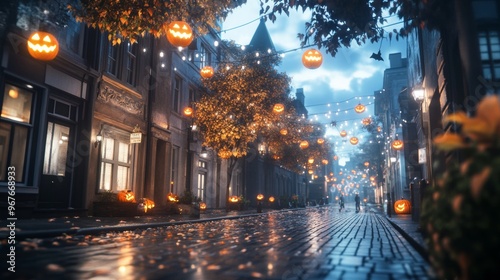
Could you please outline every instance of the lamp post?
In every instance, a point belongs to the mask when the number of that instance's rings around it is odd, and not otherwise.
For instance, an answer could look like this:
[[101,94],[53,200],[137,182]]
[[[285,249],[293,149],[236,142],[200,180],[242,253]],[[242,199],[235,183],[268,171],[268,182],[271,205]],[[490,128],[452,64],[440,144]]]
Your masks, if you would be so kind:
[[[192,196],[191,180],[192,174],[192,166],[193,168],[192,159],[192,154],[190,146],[192,137],[192,132],[194,129],[193,125],[193,121],[194,111],[192,107],[186,107],[183,111],[184,115],[190,119],[190,124],[187,129],[187,136],[186,147],[187,151],[186,166],[186,191]],[[193,210],[191,216],[195,218],[200,218],[200,213],[199,202],[192,201]]]

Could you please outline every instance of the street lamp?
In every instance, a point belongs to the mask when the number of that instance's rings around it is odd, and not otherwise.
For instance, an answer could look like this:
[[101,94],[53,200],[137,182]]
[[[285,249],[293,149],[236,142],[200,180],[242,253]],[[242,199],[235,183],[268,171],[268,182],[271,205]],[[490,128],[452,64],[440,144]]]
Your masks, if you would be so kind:
[[420,104],[424,99],[425,95],[425,93],[424,89],[420,87],[417,87],[413,89],[412,94],[413,97],[415,101],[416,101]]
[[[193,125],[193,121],[194,111],[192,107],[187,107],[185,108],[184,108],[183,112],[186,117],[190,118],[190,124],[188,128],[187,129],[187,136],[186,147],[187,151],[186,166],[186,191],[190,193],[192,193],[191,185],[192,169],[193,164],[192,163],[192,153],[190,145],[191,143],[192,136],[192,132],[195,128]],[[192,206],[195,208],[192,216],[200,218],[199,217],[199,205],[197,202],[196,204]]]

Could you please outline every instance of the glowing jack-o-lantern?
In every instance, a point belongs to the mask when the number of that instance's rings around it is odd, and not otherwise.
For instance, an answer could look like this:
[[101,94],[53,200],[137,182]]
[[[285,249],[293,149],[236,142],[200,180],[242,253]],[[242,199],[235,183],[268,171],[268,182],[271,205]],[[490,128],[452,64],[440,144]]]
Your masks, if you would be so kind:
[[370,125],[372,121],[371,118],[365,118],[362,120],[362,124],[366,126]]
[[172,21],[168,26],[167,36],[167,40],[175,47],[186,47],[193,41],[194,37],[193,32],[191,28],[186,22],[182,21]]
[[27,46],[29,54],[34,58],[39,60],[48,61],[53,60],[57,56],[59,49],[59,44],[56,38],[52,34],[45,32],[38,31],[30,35],[27,42]]
[[207,206],[205,202],[200,202],[199,206],[200,210],[206,210]]
[[324,159],[323,158],[322,163],[323,165],[327,165],[328,164],[328,160]]
[[403,141],[399,140],[400,139],[395,139],[391,144],[391,145],[394,150],[401,150],[403,147],[404,146]]
[[350,143],[353,145],[355,145],[359,143],[359,139],[356,137],[351,137],[350,139]]
[[347,132],[344,130],[343,129],[340,133],[341,138],[342,137],[346,137],[347,136]]
[[206,78],[211,78],[214,74],[214,69],[210,66],[206,66],[201,69],[200,68],[200,73],[201,77]]
[[280,130],[280,134],[285,136],[286,135],[288,134],[288,130],[285,128],[284,128]]
[[364,105],[360,104],[359,104],[357,105],[356,105],[354,109],[356,113],[363,113],[365,111],[366,107]]
[[280,103],[275,103],[277,104],[274,104],[273,108],[273,112],[277,114],[280,114],[284,112],[285,108],[284,104]]
[[258,201],[262,201],[264,199],[264,195],[262,194],[258,194],[256,198],[257,198]]
[[136,202],[135,198],[135,194],[130,190],[123,190],[119,192],[118,193],[117,195],[118,201],[125,202],[129,202],[134,203]]
[[179,202],[179,199],[177,195],[172,193],[168,193],[167,196],[167,201],[170,202],[175,203]]
[[394,206],[394,210],[396,214],[410,214],[411,212],[411,205],[409,200],[402,199],[400,200],[395,201]]
[[315,69],[320,67],[323,61],[323,57],[320,51],[317,50],[313,48],[308,50],[307,50],[303,53],[302,58],[302,62],[305,67],[309,69]]
[[326,141],[322,138],[318,138],[317,141],[317,143],[321,145],[322,144]]
[[276,200],[275,199],[273,196],[270,196],[268,199],[269,202],[272,203]]
[[229,202],[235,203],[239,202],[239,197],[237,196],[230,196],[229,198]]
[[305,140],[303,141],[301,141],[299,145],[299,146],[301,149],[305,149],[309,147],[309,142]]
[[147,198],[141,198],[138,206],[138,210],[143,210],[145,214],[149,210],[150,210],[155,207],[155,202]]
[[184,115],[190,117],[191,115],[192,117],[193,111],[194,113],[193,108],[189,107],[185,107],[183,110]]

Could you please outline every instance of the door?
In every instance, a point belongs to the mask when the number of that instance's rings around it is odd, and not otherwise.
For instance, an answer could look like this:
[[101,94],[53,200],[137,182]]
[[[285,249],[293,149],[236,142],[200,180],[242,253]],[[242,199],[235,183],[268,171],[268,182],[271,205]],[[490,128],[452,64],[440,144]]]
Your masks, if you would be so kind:
[[66,124],[53,121],[48,122],[45,144],[45,152],[43,166],[42,179],[39,192],[38,206],[41,208],[68,208],[70,199],[72,171],[70,162],[67,160],[72,156],[68,153],[74,149],[70,148],[73,141],[72,136],[72,127]]

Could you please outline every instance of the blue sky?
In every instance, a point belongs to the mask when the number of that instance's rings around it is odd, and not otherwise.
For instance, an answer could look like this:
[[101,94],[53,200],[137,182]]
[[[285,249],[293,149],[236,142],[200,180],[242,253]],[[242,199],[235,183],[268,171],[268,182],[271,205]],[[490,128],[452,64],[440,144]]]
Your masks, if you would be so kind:
[[[402,53],[402,57],[406,58],[406,40],[393,41],[384,40],[382,43],[359,45],[353,43],[350,48],[341,48],[334,58],[322,50],[324,61],[320,68],[312,70],[306,68],[302,65],[301,58],[305,49],[286,53],[279,70],[288,74],[292,79],[292,97],[297,88],[303,88],[305,96],[305,105],[309,112],[309,118],[314,119],[328,127],[326,135],[335,145],[335,151],[341,158],[341,165],[348,157],[349,153],[353,152],[357,147],[345,142],[338,134],[338,130],[346,129],[349,135],[359,137],[363,142],[363,136],[361,132],[361,119],[373,115],[373,106],[367,106],[367,111],[361,114],[354,113],[353,107],[360,103],[367,105],[374,102],[373,93],[382,88],[384,70],[390,66],[388,57],[390,53]],[[223,39],[232,40],[241,45],[248,45],[259,23],[259,1],[251,0],[230,14],[224,23],[221,35]],[[289,17],[285,15],[278,16],[276,22],[267,21],[266,25],[277,51],[287,51],[299,48],[301,44],[296,34],[304,32],[304,24],[310,17],[310,13],[297,12],[292,10]],[[389,25],[400,21],[395,17],[389,17],[386,30],[391,30],[399,25]],[[370,58],[371,53],[378,52],[379,48],[385,61],[377,61]],[[332,128],[329,124],[336,120],[338,129]]]

